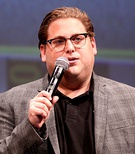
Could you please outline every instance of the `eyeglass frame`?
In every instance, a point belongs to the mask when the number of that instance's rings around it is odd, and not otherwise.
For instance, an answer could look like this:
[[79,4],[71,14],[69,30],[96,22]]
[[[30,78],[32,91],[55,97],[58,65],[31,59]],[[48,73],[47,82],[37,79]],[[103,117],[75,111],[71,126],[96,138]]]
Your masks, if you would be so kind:
[[[49,43],[52,48],[55,52],[59,52],[63,50],[65,47],[67,39],[68,40],[70,40],[74,46],[74,47],[79,48],[83,47],[86,43],[86,38],[90,35],[87,33],[78,33],[80,34],[75,34],[73,35],[69,38],[62,37],[62,36],[51,39],[50,39],[46,41],[45,41],[44,45],[45,44]],[[65,40],[65,44],[62,50],[58,51],[55,51],[55,47],[53,48],[52,44],[51,44],[53,40],[59,39],[60,38],[61,38]],[[76,36],[78,36],[79,35],[83,35],[85,37],[85,41],[84,45],[80,46],[81,47],[76,47],[76,43],[75,45],[72,39]]]

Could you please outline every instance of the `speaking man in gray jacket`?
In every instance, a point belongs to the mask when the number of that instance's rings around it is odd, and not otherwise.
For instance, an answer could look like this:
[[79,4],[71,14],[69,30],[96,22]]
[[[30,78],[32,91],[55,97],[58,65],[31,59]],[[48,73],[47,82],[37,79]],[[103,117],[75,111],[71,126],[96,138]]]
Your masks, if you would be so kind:
[[[96,42],[94,36],[94,28],[87,14],[77,8],[67,7],[62,7],[51,11],[46,15],[41,24],[38,35],[39,39],[39,46],[41,59],[46,65],[48,73],[41,79],[15,87],[6,92],[0,94],[0,154],[80,154],[135,154],[135,88],[129,86],[97,75],[93,72],[94,60],[95,56],[97,53]],[[58,71],[56,71],[56,61],[61,57],[67,60],[68,68],[61,72],[61,67],[57,66]],[[62,74],[61,81],[59,77],[59,74]],[[56,82],[58,83],[55,89]]]

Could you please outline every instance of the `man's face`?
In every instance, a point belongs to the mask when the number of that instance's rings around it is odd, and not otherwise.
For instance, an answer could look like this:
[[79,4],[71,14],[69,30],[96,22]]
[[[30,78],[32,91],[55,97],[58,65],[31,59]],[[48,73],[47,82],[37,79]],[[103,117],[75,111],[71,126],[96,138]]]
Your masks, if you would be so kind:
[[[91,75],[92,69],[93,71],[94,57],[97,53],[95,39],[93,38],[92,37],[90,41],[89,35],[87,38],[86,36],[86,42],[84,46],[79,48],[76,48],[69,39],[66,42],[65,46],[63,50],[59,52],[56,52],[54,48],[53,50],[51,46],[49,43],[44,46],[45,45],[41,45],[40,49],[42,61],[45,62],[46,62],[47,69],[49,73],[50,74],[51,74],[54,68],[55,62],[57,58],[63,56],[67,58],[68,58],[70,64],[69,69],[65,72],[67,73],[77,77],[77,76],[81,76],[83,77]],[[48,31],[48,36],[47,40],[48,40],[59,37],[69,38],[74,35],[84,33],[86,33],[86,30],[83,24],[77,19],[72,18],[69,18],[65,19],[58,19],[50,24]]]

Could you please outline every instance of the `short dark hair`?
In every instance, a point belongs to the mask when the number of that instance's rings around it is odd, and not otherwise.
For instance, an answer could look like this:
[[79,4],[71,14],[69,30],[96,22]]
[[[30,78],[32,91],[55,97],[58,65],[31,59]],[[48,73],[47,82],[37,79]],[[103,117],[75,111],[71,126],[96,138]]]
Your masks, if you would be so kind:
[[94,37],[94,28],[92,23],[90,19],[86,13],[87,12],[82,11],[79,9],[75,7],[60,7],[62,8],[58,8],[54,10],[53,10],[46,15],[41,24],[38,34],[39,41],[38,46],[40,49],[40,45],[43,44],[44,44],[47,39],[48,35],[48,30],[50,23],[56,20],[62,18],[60,19],[64,18],[62,19],[69,18],[74,18],[79,20],[83,24],[86,29],[86,31],[89,35],[90,37]]

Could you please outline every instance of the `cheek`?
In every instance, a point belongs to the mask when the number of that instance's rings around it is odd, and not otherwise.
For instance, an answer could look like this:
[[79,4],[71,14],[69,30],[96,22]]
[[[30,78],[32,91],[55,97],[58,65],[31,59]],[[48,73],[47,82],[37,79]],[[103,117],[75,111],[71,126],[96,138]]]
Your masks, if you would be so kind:
[[54,68],[54,64],[51,60],[47,59],[46,62],[46,66],[47,70],[50,75],[52,74]]
[[55,55],[50,51],[47,50],[46,53],[45,58],[46,56],[46,63],[54,63],[55,59]]
[[58,57],[56,55],[49,52],[50,53],[46,52],[46,66],[49,73],[50,74],[51,74],[55,66],[55,62]]
[[93,65],[95,57],[95,51],[90,44],[89,47],[88,45],[84,52],[82,56],[83,57],[83,61],[86,65],[91,66],[89,65]]
[[87,39],[86,46],[86,50],[90,52],[90,55],[92,55],[93,53],[94,57],[97,53],[96,42],[94,37],[90,39],[90,37],[88,41]]

